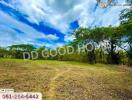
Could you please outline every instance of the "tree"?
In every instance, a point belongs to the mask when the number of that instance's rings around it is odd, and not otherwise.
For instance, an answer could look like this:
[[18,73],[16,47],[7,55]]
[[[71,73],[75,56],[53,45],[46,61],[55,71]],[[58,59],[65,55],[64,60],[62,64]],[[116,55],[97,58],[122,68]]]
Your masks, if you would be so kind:
[[[91,42],[92,41],[93,46],[95,46],[94,43],[93,39],[94,40],[92,36],[92,29],[86,28],[79,28],[78,30],[74,32],[74,33],[76,40],[75,38],[74,43],[78,43],[85,42],[86,45],[88,43],[86,42]],[[95,48],[93,48],[92,51],[85,50],[85,51],[87,54],[88,58],[88,62],[92,64],[96,63],[96,59]],[[88,46],[87,48],[89,48]],[[86,49],[86,48],[85,47],[85,49]]]
[[119,44],[121,39],[122,34],[121,36],[121,32],[119,32],[119,28],[118,27],[114,27],[108,26],[110,27],[106,27],[94,28],[92,31],[92,37],[94,41],[98,44],[100,52],[100,54],[105,51],[107,51],[108,55],[107,61],[109,62],[107,63],[115,64],[119,64],[120,60],[119,55],[117,48],[118,46],[119,48]]
[[[98,28],[96,27],[92,29],[82,28],[81,28],[77,31],[74,33],[76,38],[76,41],[86,40],[87,39],[93,41],[95,48],[90,52],[88,52],[88,58],[90,62],[95,63],[96,63],[96,54],[97,56],[96,52],[98,48],[98,52],[100,52],[100,56],[102,59],[102,55],[101,54],[105,51],[107,51],[108,55],[107,61],[109,62],[107,63],[115,64],[119,64],[120,62],[119,52],[118,52],[117,48],[119,47],[121,38],[122,38],[122,32],[120,32],[120,28],[118,27],[114,27],[108,26],[110,27],[98,27]],[[107,45],[105,45],[106,43],[104,42],[107,42]],[[103,45],[103,46],[101,45],[102,43]]]
[[124,42],[127,43],[128,47],[126,51],[128,54],[130,65],[132,65],[132,8],[128,8],[130,9],[126,9],[121,12],[120,18],[121,22],[121,26],[123,29],[122,33],[123,31],[124,34],[124,38],[125,36]]
[[16,57],[14,58],[23,58],[23,52],[30,52],[36,49],[35,48],[33,45],[29,44],[21,44],[19,45],[13,45],[8,47],[9,51],[10,51],[14,54],[12,55]]

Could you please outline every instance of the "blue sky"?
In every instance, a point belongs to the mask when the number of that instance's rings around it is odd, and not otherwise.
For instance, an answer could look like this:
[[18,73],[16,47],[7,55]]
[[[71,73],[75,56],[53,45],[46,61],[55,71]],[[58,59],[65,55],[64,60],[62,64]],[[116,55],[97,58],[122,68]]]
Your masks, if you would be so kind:
[[114,26],[118,26],[119,24],[119,17],[120,11],[125,8],[120,6],[102,8],[98,6],[97,5],[97,1],[95,0],[0,0],[0,46],[4,47],[7,46],[15,44],[32,44],[36,46],[36,47],[45,46],[51,48],[53,48],[64,45],[72,41],[73,41],[74,37],[72,34],[74,30],[75,30],[80,27],[108,26],[110,25]]

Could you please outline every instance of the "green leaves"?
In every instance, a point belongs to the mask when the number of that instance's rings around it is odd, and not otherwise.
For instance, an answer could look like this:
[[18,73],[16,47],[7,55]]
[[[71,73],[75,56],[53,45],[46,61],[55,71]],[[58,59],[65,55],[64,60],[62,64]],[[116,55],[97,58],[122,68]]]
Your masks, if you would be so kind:
[[32,45],[30,44],[22,44],[18,45],[14,45],[7,47],[11,50],[15,50],[22,51],[32,51],[36,48]]
[[121,26],[123,29],[122,33],[123,32],[124,33],[124,37],[126,37],[126,43],[130,44],[129,45],[129,48],[131,52],[132,50],[132,8],[128,8],[130,9],[126,9],[122,11],[120,18],[121,22]]
[[130,9],[125,9],[122,11],[120,16],[121,24],[123,24],[127,23],[132,22],[132,8],[128,8]]

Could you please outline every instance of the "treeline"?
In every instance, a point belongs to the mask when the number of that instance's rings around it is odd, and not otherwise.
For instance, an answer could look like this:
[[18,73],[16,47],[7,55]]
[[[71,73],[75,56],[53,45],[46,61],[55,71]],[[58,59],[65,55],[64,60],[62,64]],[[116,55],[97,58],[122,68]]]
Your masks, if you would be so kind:
[[[57,50],[59,53],[54,50],[44,47],[36,48],[32,45],[23,45],[25,44],[20,45],[16,45],[10,46],[5,49],[4,48],[0,48],[0,57],[4,57],[17,58],[22,59],[23,57],[23,53],[25,52],[29,52],[31,55],[31,51],[35,51],[34,55],[35,55],[37,51],[38,55],[37,59],[50,59],[57,60],[72,61],[76,61],[92,63],[92,64],[97,63],[117,64],[121,64],[132,65],[132,9],[130,8],[131,9],[126,9],[121,12],[120,19],[120,26],[116,27],[108,26],[110,27],[105,27],[85,28],[80,28],[75,31],[74,32],[73,34],[75,38],[73,42],[72,41],[69,45],[65,45],[64,47],[57,48]],[[93,46],[92,49],[88,50],[92,46]],[[43,56],[44,54],[48,56],[45,57]],[[52,55],[48,55],[51,53],[52,51]],[[92,45],[87,45],[87,44],[91,44]],[[69,53],[64,53],[64,52],[68,52]],[[78,50],[83,49],[80,51]],[[85,48],[83,47],[84,45],[85,47]],[[31,59],[33,58],[31,57],[30,57]],[[42,52],[45,51],[47,52]]]

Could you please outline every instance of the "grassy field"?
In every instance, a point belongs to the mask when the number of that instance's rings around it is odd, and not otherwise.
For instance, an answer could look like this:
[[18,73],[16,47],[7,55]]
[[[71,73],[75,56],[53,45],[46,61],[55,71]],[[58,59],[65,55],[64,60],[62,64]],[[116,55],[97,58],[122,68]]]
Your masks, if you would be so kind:
[[132,69],[127,67],[111,65],[104,65],[100,64],[92,65],[82,63],[72,62],[50,61],[31,61],[4,59],[0,59],[0,88],[13,88],[18,92],[22,91],[23,92],[41,92],[43,95],[43,100],[132,100]]

